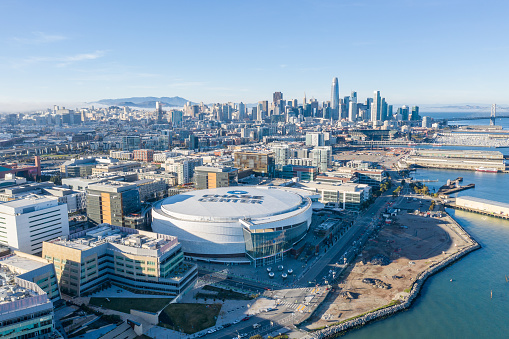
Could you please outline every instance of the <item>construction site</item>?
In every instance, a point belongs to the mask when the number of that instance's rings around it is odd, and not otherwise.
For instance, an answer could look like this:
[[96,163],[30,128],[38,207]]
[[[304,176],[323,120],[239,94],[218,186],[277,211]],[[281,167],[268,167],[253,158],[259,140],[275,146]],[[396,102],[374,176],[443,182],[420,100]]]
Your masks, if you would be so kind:
[[408,298],[413,285],[419,275],[431,267],[469,246],[471,242],[468,235],[448,215],[441,211],[419,212],[430,208],[430,200],[421,200],[405,198],[395,207],[399,212],[384,221],[382,228],[370,238],[363,250],[352,264],[344,272],[337,285],[335,285],[324,302],[316,311],[307,327],[312,330],[336,324],[371,311],[398,304],[403,302]]

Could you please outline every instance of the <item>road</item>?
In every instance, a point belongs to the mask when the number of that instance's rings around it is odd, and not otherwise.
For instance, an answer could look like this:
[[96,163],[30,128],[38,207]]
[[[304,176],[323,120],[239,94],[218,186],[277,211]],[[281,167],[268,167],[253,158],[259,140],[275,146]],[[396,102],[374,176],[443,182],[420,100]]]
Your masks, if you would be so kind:
[[[342,260],[345,253],[348,262],[351,262],[376,226],[375,221],[392,198],[388,191],[386,194],[380,197],[365,211],[355,221],[348,231],[322,255],[296,283],[296,288],[277,290],[265,293],[276,300],[278,304],[276,309],[256,315],[210,334],[204,336],[208,339],[215,339],[238,338],[239,334],[243,338],[248,338],[256,334],[266,335],[271,333],[280,331],[285,327],[295,328],[292,324],[301,322],[306,317],[320,304],[316,301],[324,295],[332,282],[340,276],[332,276],[330,272],[343,265],[335,265]],[[228,281],[231,284],[240,283],[239,279],[235,278]],[[250,281],[249,283],[259,288],[263,287]],[[257,329],[253,328],[254,324],[261,324]],[[303,337],[307,335],[303,333]]]

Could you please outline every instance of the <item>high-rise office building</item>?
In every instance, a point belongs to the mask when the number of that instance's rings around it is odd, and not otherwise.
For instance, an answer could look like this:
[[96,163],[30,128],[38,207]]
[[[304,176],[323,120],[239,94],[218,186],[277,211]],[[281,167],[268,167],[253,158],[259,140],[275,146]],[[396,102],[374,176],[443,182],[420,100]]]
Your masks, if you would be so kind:
[[89,185],[86,190],[87,192],[87,215],[89,220],[89,224],[94,225],[105,223],[118,226],[125,226],[125,216],[132,213],[139,212],[141,207],[138,186],[134,183],[111,181],[109,182],[100,183]]
[[357,93],[356,91],[352,91],[351,93],[350,100],[351,101],[355,103],[357,103]]
[[412,111],[410,119],[413,121],[415,121],[420,120],[419,111],[419,107],[417,106],[413,106],[412,109]]
[[171,113],[170,117],[172,126],[174,127],[178,127],[182,125],[183,117],[183,112],[179,110],[172,110]]
[[402,121],[406,121],[409,120],[409,108],[405,105],[400,108],[398,108],[398,115],[400,115]]
[[393,118],[393,105],[388,105],[387,112],[387,118],[390,120],[394,119]]
[[341,117],[340,106],[341,108],[340,101],[339,86],[337,77],[334,77],[332,82],[331,93],[331,106],[334,118],[336,116]]
[[381,100],[380,91],[374,91],[374,95],[373,100],[371,107],[371,121],[375,122],[381,120]]
[[199,148],[199,137],[193,134],[190,134],[189,137],[189,149],[191,150],[195,150]]
[[162,104],[158,101],[156,101],[156,119],[158,124],[164,123],[163,122],[163,115]]
[[357,103],[353,101],[350,101],[349,104],[348,116],[348,120],[352,122],[356,120],[357,114]]
[[240,102],[238,106],[238,112],[239,114],[238,119],[241,121],[245,120],[246,116],[246,108],[242,101]]
[[273,95],[273,103],[276,104],[281,100],[283,99],[283,93],[281,92],[274,92]]
[[380,120],[383,121],[387,120],[387,104],[384,97],[383,99],[382,97],[381,104],[381,116]]

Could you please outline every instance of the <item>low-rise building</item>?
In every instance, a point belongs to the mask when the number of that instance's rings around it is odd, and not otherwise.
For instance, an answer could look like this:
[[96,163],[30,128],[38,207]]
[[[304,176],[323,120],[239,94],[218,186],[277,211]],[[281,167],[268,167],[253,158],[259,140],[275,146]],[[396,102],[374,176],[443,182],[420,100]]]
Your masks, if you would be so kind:
[[32,255],[19,251],[12,251],[12,252],[0,258],[0,267],[5,267],[20,278],[35,283],[47,294],[50,300],[54,303],[60,302],[61,298],[55,271],[54,265],[48,262],[40,257]]
[[40,338],[61,337],[54,329],[54,321],[53,302],[49,299],[47,294],[35,283],[18,277],[16,273],[10,271],[10,269],[2,266],[0,269],[0,338]]
[[276,171],[276,172],[280,178],[287,179],[297,178],[302,181],[315,181],[318,174],[318,168],[313,166],[286,165],[282,167],[281,171]]
[[343,209],[353,210],[357,210],[361,209],[364,203],[370,199],[372,195],[372,191],[370,186],[365,184],[346,183],[338,185],[339,184],[331,184],[320,182],[302,182],[297,186],[309,191],[318,193],[322,196],[319,201],[325,204],[331,203]]
[[167,186],[166,182],[160,179],[142,179],[134,182],[137,186],[139,191],[140,201],[145,202],[143,201],[162,199],[167,192]]
[[124,160],[133,160],[133,153],[131,152],[125,151],[111,150],[110,153],[110,157],[115,159]]
[[63,293],[75,296],[83,296],[99,287],[105,283],[112,283],[136,291],[174,295],[182,293],[190,287],[197,277],[197,269],[195,265],[184,262],[184,255],[177,237],[123,227],[112,226],[103,224],[91,229],[74,234],[68,238],[64,238],[44,243],[42,257],[55,265],[60,288]]
[[142,165],[138,162],[133,162],[135,161],[131,162],[125,162],[113,164],[104,164],[98,165],[94,168],[92,170],[92,175],[100,174],[101,173],[122,172],[128,172],[140,167]]
[[148,162],[152,162],[154,159],[154,151],[151,149],[141,149],[137,150],[134,150],[133,153],[133,160],[138,161]]
[[241,169],[252,169],[254,173],[264,176],[271,176],[274,174],[275,166],[275,159],[274,152],[260,151],[261,152],[251,151],[238,151],[234,153],[234,163],[236,168]]

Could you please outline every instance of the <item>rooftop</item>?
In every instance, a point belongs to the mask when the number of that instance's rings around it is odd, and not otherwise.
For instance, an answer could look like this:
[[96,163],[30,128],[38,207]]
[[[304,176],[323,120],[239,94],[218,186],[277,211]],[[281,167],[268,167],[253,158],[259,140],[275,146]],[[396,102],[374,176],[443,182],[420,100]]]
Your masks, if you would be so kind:
[[[16,200],[0,203],[0,213],[14,214],[17,213],[28,213],[39,210],[59,205],[58,204],[58,199],[55,197],[42,197],[34,195],[23,199]],[[28,210],[29,207],[33,207],[34,209]]]
[[177,244],[177,238],[172,236],[164,235],[160,235],[157,233],[141,231],[128,228],[112,226],[106,224],[102,224],[96,227],[76,234],[69,239],[61,238],[50,242],[52,243],[82,251],[108,243],[113,244],[126,246],[135,249],[158,250],[164,252]]
[[17,252],[0,258],[0,267],[5,266],[10,266],[12,270],[16,270],[18,274],[20,274],[40,268],[48,265],[48,262],[43,259],[39,257],[24,253],[20,252]]
[[109,182],[105,182],[90,184],[88,187],[89,190],[103,191],[108,192],[116,193],[124,191],[135,188],[138,186],[134,183],[127,182],[113,181],[107,181]]
[[19,300],[34,297],[39,295],[41,291],[37,291],[27,288],[23,287],[19,285],[16,279],[16,274],[12,272],[6,267],[0,267],[0,305],[10,303]]
[[304,197],[295,192],[291,192],[282,188],[278,188],[275,186],[240,186],[238,187],[227,187],[212,189],[193,191],[169,197],[165,199],[154,207],[156,210],[160,208],[166,215],[182,220],[201,221],[209,220],[236,221],[247,218],[261,218],[285,215],[304,207],[307,202]]
[[337,191],[344,192],[362,192],[368,185],[364,184],[348,183],[336,184],[320,182],[300,182],[298,185],[306,189],[321,190]]
[[456,201],[461,200],[465,200],[474,202],[487,204],[492,205],[495,207],[509,208],[509,203],[500,202],[496,201],[479,198],[470,196],[462,196],[456,198]]

